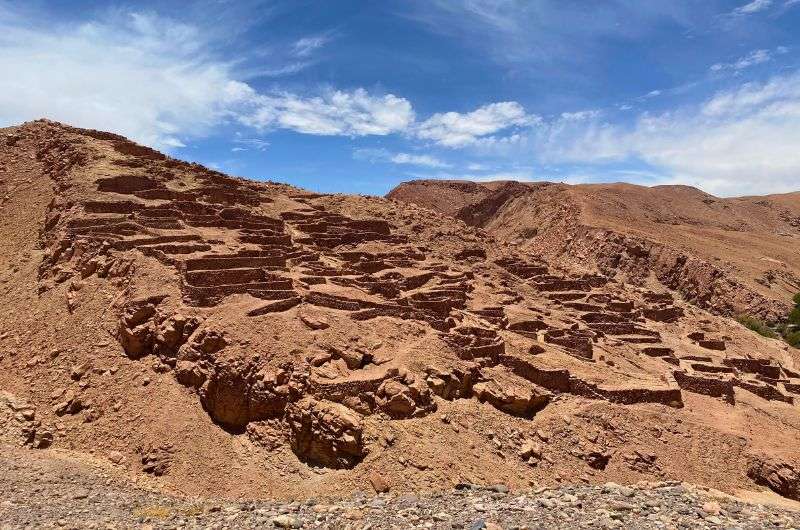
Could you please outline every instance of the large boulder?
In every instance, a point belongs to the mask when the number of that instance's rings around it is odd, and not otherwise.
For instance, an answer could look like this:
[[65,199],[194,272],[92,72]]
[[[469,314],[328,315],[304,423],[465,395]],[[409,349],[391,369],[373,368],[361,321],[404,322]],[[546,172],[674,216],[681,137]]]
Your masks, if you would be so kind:
[[533,385],[521,386],[506,384],[502,385],[493,380],[474,384],[473,389],[475,397],[482,402],[487,402],[499,410],[512,415],[527,418],[531,417],[549,403],[552,394]]
[[265,368],[259,371],[241,361],[219,362],[212,365],[211,372],[199,392],[202,403],[214,421],[234,431],[243,431],[248,423],[282,416],[290,397],[296,396],[298,382],[292,380],[292,372],[287,369],[271,369]]
[[352,468],[366,455],[362,439],[363,424],[361,415],[340,404],[324,401],[319,401],[309,396],[297,402],[290,404],[287,409],[290,443],[295,454],[302,460],[329,468]]
[[751,456],[748,466],[748,476],[755,482],[760,485],[768,487],[777,493],[785,497],[795,500],[800,500],[800,467],[796,464],[787,462],[777,457],[757,456]]
[[0,391],[0,444],[6,444],[19,447],[47,448],[53,443],[53,433],[48,429],[44,428],[36,418],[36,411],[32,404],[7,392]]
[[386,379],[377,390],[377,404],[380,410],[393,418],[398,419],[423,416],[436,410],[436,406],[432,399],[431,393],[427,386],[411,374],[406,373],[393,378]]

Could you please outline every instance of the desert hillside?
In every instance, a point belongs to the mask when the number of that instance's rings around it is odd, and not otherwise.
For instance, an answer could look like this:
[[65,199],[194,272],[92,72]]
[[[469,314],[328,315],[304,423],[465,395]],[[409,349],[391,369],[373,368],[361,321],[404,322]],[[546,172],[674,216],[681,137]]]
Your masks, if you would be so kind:
[[628,184],[600,184],[570,185],[549,183],[426,181],[413,181],[399,185],[387,197],[433,209],[462,220],[470,226],[480,227],[524,254],[546,257],[641,285],[656,283],[678,292],[685,300],[716,313],[731,316],[746,314],[772,321],[784,319],[790,310],[792,296],[800,291],[800,193],[754,197],[718,198],[688,186],[664,186],[646,187]]
[[800,432],[800,352],[780,341],[760,337],[726,316],[739,307],[777,315],[798,280],[798,203],[790,197],[720,200],[687,189],[649,190],[625,186],[465,185],[406,185],[392,194],[394,199],[317,194],[281,184],[240,179],[173,159],[112,134],[38,121],[0,131],[0,303],[0,442],[45,451],[67,451],[102,461],[109,471],[164,491],[234,497],[300,498],[366,491],[435,491],[465,484],[497,485],[514,490],[562,484],[683,480],[734,492],[767,488],[789,498],[800,499],[800,463],[796,447]]

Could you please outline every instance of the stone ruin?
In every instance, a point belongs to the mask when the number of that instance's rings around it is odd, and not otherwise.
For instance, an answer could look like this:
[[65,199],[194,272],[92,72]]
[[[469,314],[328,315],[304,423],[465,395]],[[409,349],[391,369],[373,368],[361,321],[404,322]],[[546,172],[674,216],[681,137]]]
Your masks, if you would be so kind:
[[[364,419],[375,414],[394,421],[426,416],[436,411],[439,400],[475,399],[507,415],[529,419],[562,395],[623,405],[648,404],[682,408],[684,391],[736,402],[735,388],[767,400],[793,404],[800,391],[800,375],[773,362],[727,353],[725,337],[697,331],[684,339],[709,353],[688,355],[665,343],[663,326],[684,320],[684,309],[669,293],[622,289],[600,274],[571,274],[512,251],[490,252],[467,245],[446,263],[386,219],[352,217],[325,204],[324,197],[298,191],[272,190],[201,168],[158,157],[112,140],[123,174],[95,179],[89,189],[78,189],[63,176],[88,161],[80,146],[42,144],[42,158],[62,154],[47,165],[61,187],[62,198],[51,203],[40,239],[45,254],[40,267],[40,290],[45,291],[65,282],[73,285],[94,276],[116,282],[125,291],[141,259],[153,260],[176,274],[181,300],[157,292],[120,303],[117,339],[129,358],[154,356],[171,369],[179,382],[194,390],[212,420],[229,431],[256,436],[260,422],[281,422],[286,443],[302,461],[331,468],[352,468],[367,456]],[[311,335],[320,333],[331,325],[302,313],[310,309],[357,323],[377,321],[412,322],[431,330],[452,355],[422,368],[379,363],[371,353],[332,346],[320,353],[272,364],[259,358],[230,360],[224,356],[230,345],[225,331],[204,324],[215,311],[240,311],[242,319],[267,329],[288,315],[302,320]],[[603,382],[603,350],[613,347],[635,352],[641,359],[658,363],[661,379]],[[155,449],[143,453],[157,472],[164,452]],[[35,444],[37,428],[25,427],[19,436]],[[568,359],[561,368],[539,362],[542,357]],[[491,292],[490,302],[475,293]],[[77,298],[67,298],[72,310]]]

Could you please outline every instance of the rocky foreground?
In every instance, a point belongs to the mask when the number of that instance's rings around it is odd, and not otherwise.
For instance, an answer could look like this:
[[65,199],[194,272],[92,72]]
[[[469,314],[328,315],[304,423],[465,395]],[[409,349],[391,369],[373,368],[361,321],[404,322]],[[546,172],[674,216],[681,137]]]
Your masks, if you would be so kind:
[[800,512],[777,507],[745,503],[714,491],[676,482],[644,483],[631,487],[610,483],[600,486],[567,486],[510,492],[502,485],[487,486],[461,485],[451,492],[425,495],[368,495],[358,492],[343,500],[312,498],[302,502],[232,501],[174,497],[146,490],[92,465],[60,455],[4,448],[0,453],[0,529],[25,528],[186,528],[329,528],[361,530],[387,528],[549,529],[556,528],[800,528]]

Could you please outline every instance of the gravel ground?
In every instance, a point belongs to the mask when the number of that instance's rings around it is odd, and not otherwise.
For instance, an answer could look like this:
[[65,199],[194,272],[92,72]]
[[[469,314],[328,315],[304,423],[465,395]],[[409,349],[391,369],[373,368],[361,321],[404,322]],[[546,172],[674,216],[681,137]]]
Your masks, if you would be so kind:
[[489,530],[577,528],[800,528],[800,513],[774,507],[746,503],[679,483],[661,483],[630,487],[613,484],[598,486],[575,486],[510,493],[502,486],[481,487],[463,484],[451,492],[427,495],[367,495],[360,492],[345,500],[312,499],[302,502],[280,503],[263,501],[237,502],[179,498],[140,489],[99,469],[62,458],[44,457],[42,453],[0,450],[0,528],[256,528],[327,528],[360,530],[390,528],[483,529]]

